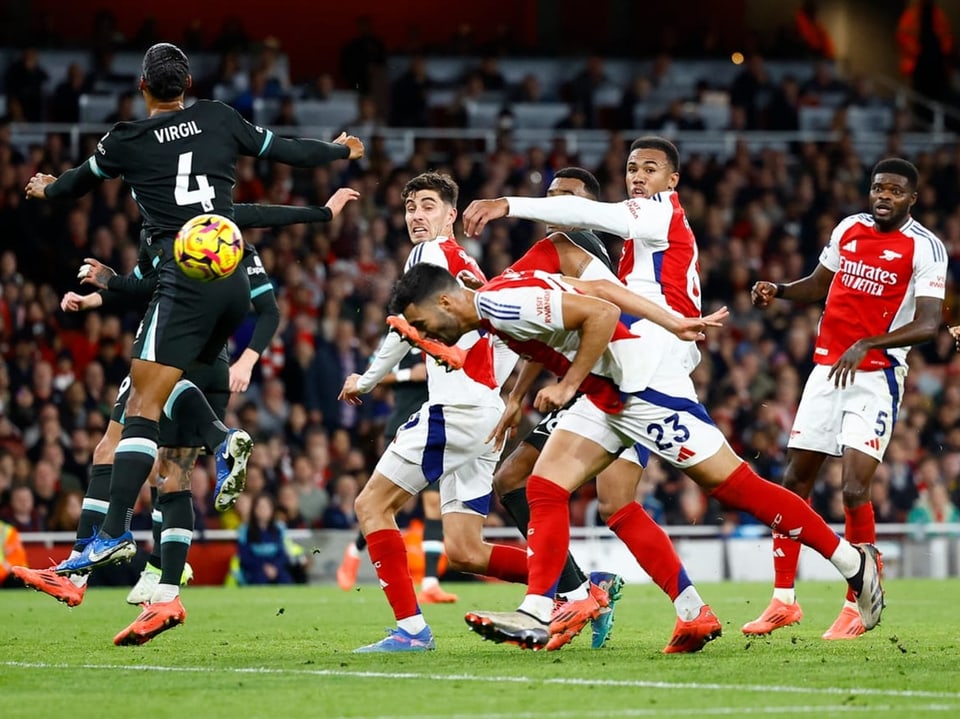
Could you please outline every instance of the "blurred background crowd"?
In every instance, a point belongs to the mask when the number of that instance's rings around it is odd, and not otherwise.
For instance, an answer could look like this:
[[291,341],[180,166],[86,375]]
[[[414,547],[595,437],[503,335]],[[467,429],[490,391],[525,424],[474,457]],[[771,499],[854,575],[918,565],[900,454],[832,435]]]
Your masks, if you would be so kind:
[[[951,258],[944,321],[956,323],[960,270],[960,148],[951,132],[953,33],[942,12],[901,20],[900,34],[885,41],[901,51],[903,81],[947,108],[877,89],[873,77],[842,73],[813,3],[803,3],[793,24],[776,37],[754,38],[733,55],[708,34],[679,41],[666,33],[638,60],[593,54],[550,59],[522,57],[504,30],[482,43],[466,28],[432,46],[418,39],[390,50],[363,18],[356,36],[341,46],[339,68],[319,73],[291,66],[280,41],[232,19],[211,43],[192,25],[180,40],[194,62],[195,96],[222,99],[256,122],[292,134],[348,128],[368,145],[364,160],[306,172],[245,157],[239,164],[235,201],[322,205],[337,187],[352,186],[363,196],[332,223],[245,231],[273,281],[281,310],[281,328],[256,369],[250,390],[232,398],[227,424],[242,426],[257,438],[244,498],[233,512],[220,516],[211,507],[212,467],[202,459],[192,481],[199,527],[238,527],[260,493],[269,492],[286,527],[354,527],[353,501],[383,449],[382,431],[392,403],[390,389],[377,389],[359,408],[336,402],[344,377],[362,371],[384,332],[384,307],[410,248],[399,191],[410,177],[430,168],[451,174],[460,185],[460,211],[473,199],[512,195],[542,196],[558,169],[578,164],[597,174],[606,202],[624,200],[623,171],[629,142],[642,133],[676,137],[682,159],[679,193],[699,243],[705,310],[727,305],[732,313],[725,328],[710,333],[694,377],[702,399],[737,451],[773,482],[782,476],[786,442],[810,361],[820,309],[781,302],[765,312],[752,309],[748,290],[757,279],[788,281],[811,272],[836,222],[865,208],[870,167],[882,156],[906,156],[920,168],[921,183],[914,217],[941,237]],[[109,13],[99,13],[91,42],[82,52],[62,48],[57,38],[39,31],[32,47],[0,50],[3,96],[0,135],[0,518],[25,531],[74,529],[91,459],[122,380],[142,307],[76,315],[58,309],[63,292],[80,290],[75,275],[84,257],[94,257],[125,273],[135,265],[140,215],[125,185],[113,180],[77,202],[34,203],[23,200],[23,187],[34,172],[58,174],[89,157],[107,123],[136,118],[143,109],[133,87],[142,50],[162,37],[149,21],[127,38]],[[877,522],[950,520],[960,499],[960,360],[945,325],[936,342],[914,349],[899,425],[872,488]],[[642,502],[660,523],[721,525],[733,533],[751,520],[717,508],[683,475],[653,460],[640,488]],[[502,220],[463,244],[493,277],[543,235],[543,226]],[[814,507],[831,522],[843,522],[839,465],[827,463],[814,491]],[[597,524],[594,497],[588,486],[573,499],[578,524]],[[943,72],[935,86],[913,83],[917,62]],[[235,356],[242,350],[252,329],[252,317],[234,340]],[[134,528],[150,527],[148,494]],[[619,254],[619,239],[605,236],[612,257]]]

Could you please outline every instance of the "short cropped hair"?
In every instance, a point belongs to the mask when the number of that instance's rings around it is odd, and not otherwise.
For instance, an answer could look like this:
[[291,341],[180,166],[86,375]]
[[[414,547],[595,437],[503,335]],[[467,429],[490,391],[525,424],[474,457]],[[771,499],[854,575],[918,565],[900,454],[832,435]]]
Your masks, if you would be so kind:
[[160,101],[167,101],[175,99],[185,92],[190,71],[189,62],[186,56],[181,49],[171,43],[159,43],[150,47],[145,53],[142,64],[142,76],[151,95]]
[[919,180],[919,172],[914,164],[902,158],[888,158],[879,161],[874,167],[870,178],[874,178],[878,174],[893,174],[906,178],[910,188],[916,190]]
[[405,202],[407,198],[418,191],[427,190],[434,190],[444,202],[456,208],[459,192],[459,188],[456,182],[448,175],[433,171],[429,171],[416,176],[407,182],[401,193],[401,199]]
[[630,147],[630,152],[639,149],[651,149],[663,151],[674,172],[679,172],[680,166],[680,159],[679,152],[675,144],[668,139],[658,136],[644,136],[634,140]]
[[595,200],[599,199],[601,190],[600,185],[597,179],[592,173],[585,169],[578,167],[566,167],[556,172],[554,178],[566,178],[578,180],[582,182],[587,193],[591,198]]
[[430,263],[423,262],[415,265],[402,275],[395,286],[387,310],[392,314],[401,314],[411,304],[418,304],[435,295],[447,291],[458,290],[460,286],[452,274],[444,268]]

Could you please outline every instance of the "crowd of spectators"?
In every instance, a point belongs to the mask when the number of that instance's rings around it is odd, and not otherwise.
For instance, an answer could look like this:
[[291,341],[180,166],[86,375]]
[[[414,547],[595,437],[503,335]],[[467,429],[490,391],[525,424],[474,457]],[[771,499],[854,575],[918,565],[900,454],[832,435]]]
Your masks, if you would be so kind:
[[[364,160],[306,172],[245,157],[238,165],[236,201],[321,205],[338,186],[351,185],[362,194],[332,223],[247,232],[276,288],[281,314],[280,329],[255,371],[250,390],[232,398],[226,424],[244,426],[257,440],[247,477],[248,495],[226,516],[212,511],[210,460],[201,460],[192,481],[199,527],[237,527],[248,519],[253,498],[269,493],[286,527],[356,527],[352,503],[383,449],[382,430],[392,404],[389,390],[375,390],[359,408],[336,401],[346,375],[363,369],[384,331],[384,307],[410,248],[399,191],[410,177],[429,168],[447,172],[459,182],[461,211],[472,199],[505,195],[543,195],[557,169],[581,163],[561,141],[517,152],[505,128],[493,152],[482,154],[468,141],[420,139],[404,162],[391,161],[372,133]],[[124,273],[133,270],[140,218],[137,205],[120,181],[110,181],[77,202],[26,203],[22,189],[33,172],[60,173],[92,154],[98,137],[84,135],[76,157],[58,133],[23,148],[14,143],[9,122],[0,123],[0,517],[21,530],[71,530],[76,524],[90,460],[125,372],[142,308],[127,307],[80,315],[61,313],[58,302],[64,291],[77,290],[76,271],[84,257],[94,257]],[[852,134],[840,132],[830,142],[804,142],[753,152],[743,142],[726,158],[682,151],[680,196],[699,243],[705,309],[727,304],[732,314],[725,328],[710,333],[694,378],[706,405],[735,448],[764,476],[776,482],[783,472],[786,440],[811,360],[819,309],[780,302],[766,312],[752,308],[748,292],[754,280],[789,281],[812,271],[834,225],[844,216],[865,209],[869,169],[875,159],[859,156]],[[878,522],[902,522],[918,508],[936,506],[935,516],[955,516],[942,501],[960,502],[960,358],[945,327],[936,342],[914,349],[898,427],[872,487]],[[846,85],[820,64],[806,85],[785,77],[779,88],[764,83],[762,59],[755,55],[728,90],[744,128],[787,128],[798,104],[826,93],[847,93],[850,102],[873,102],[865,79]],[[943,239],[951,259],[944,320],[956,322],[960,252],[960,145],[930,147],[910,158],[920,168],[921,188],[913,216]],[[681,474],[653,460],[640,487],[641,501],[664,524],[714,524],[733,531],[750,519],[721,511]],[[460,238],[490,277],[500,272],[542,235],[543,228],[525,221],[494,222],[480,238]],[[624,198],[623,171],[633,123],[610,125],[608,149],[594,171],[609,202]],[[813,505],[830,521],[843,523],[839,467],[829,462],[816,486]],[[589,487],[574,499],[574,519],[584,525],[598,522]],[[464,85],[498,83],[495,62],[479,61]],[[648,125],[657,132],[690,129],[682,118],[666,117]],[[241,352],[253,326],[251,318],[236,335],[233,354]],[[274,52],[268,46],[247,79],[253,84]],[[37,100],[41,114],[58,107],[57,92]],[[902,155],[897,129],[890,134],[886,155]],[[605,237],[613,257],[620,251],[617,238]],[[263,77],[283,88],[285,80],[266,73]]]

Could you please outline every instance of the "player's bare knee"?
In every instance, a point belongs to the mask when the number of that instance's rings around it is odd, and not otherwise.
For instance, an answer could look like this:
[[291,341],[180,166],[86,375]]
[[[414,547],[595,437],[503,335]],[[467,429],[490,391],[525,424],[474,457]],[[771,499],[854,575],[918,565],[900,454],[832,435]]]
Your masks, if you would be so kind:
[[803,497],[809,496],[813,482],[805,478],[796,473],[787,471],[784,475],[783,480],[783,486],[790,491]]
[[108,441],[107,437],[104,437],[96,446],[93,453],[92,462],[95,465],[100,465],[113,464],[116,445],[112,441]]
[[354,510],[361,527],[372,519],[375,515],[376,504],[367,492],[361,491],[355,501]]
[[444,548],[449,568],[455,571],[466,572],[479,572],[483,567],[478,568],[478,551],[481,550],[479,537],[475,542],[463,536],[444,536]]
[[857,481],[846,480],[842,487],[842,497],[844,507],[852,509],[867,503],[870,499],[870,487],[869,483],[864,484]]
[[628,503],[618,500],[620,499],[608,500],[601,497],[598,500],[597,512],[601,520],[606,524],[609,520],[614,515]]

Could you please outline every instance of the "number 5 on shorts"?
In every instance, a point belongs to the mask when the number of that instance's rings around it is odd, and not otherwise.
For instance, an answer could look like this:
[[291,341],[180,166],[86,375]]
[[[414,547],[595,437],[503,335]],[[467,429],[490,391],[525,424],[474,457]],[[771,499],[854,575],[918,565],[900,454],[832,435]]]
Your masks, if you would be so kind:
[[875,434],[879,437],[883,437],[887,431],[887,420],[889,416],[888,412],[881,410],[878,413],[875,425]]

